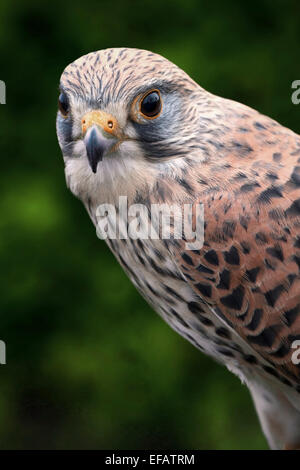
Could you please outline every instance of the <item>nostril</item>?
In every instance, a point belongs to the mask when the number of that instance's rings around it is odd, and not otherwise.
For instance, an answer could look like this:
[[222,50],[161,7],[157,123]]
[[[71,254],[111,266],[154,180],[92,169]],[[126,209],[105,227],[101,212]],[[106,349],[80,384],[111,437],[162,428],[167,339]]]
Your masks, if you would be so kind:
[[113,121],[109,120],[108,122],[108,126],[111,130],[113,127]]
[[85,124],[86,122],[86,120],[84,119],[82,119],[82,124]]

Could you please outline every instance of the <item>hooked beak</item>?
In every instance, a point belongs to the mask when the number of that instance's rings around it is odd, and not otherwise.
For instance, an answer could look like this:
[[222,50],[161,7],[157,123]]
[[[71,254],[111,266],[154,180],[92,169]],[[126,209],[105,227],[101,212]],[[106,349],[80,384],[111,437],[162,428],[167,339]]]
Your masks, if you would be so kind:
[[103,159],[103,155],[108,152],[112,148],[116,141],[113,137],[106,137],[97,126],[94,125],[88,130],[84,139],[88,160],[90,165],[93,172],[96,173],[98,164]]
[[103,160],[103,156],[109,152],[117,142],[118,130],[118,123],[114,117],[102,111],[92,111],[85,115],[82,120],[82,131],[84,135],[84,141],[86,148],[87,156],[91,169],[95,174],[97,171],[98,163]]

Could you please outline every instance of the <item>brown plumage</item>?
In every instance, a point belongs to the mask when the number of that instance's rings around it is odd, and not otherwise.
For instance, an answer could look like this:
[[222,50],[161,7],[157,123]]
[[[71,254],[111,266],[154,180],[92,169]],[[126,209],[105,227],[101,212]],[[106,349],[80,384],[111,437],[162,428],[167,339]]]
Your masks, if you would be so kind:
[[244,105],[212,95],[200,87],[180,69],[165,59],[149,52],[132,49],[110,49],[89,54],[67,67],[61,78],[60,111],[57,118],[57,131],[66,166],[66,178],[69,187],[83,202],[96,226],[97,208],[104,203],[118,204],[118,196],[127,196],[128,204],[143,203],[148,209],[152,203],[178,204],[182,211],[185,203],[203,203],[205,215],[204,246],[198,251],[187,250],[185,240],[118,239],[106,241],[119,261],[142,294],[168,323],[197,347],[224,364],[246,382],[251,392],[265,433],[272,448],[294,448],[300,445],[300,366],[292,360],[294,342],[300,339],[300,137],[269,118]]

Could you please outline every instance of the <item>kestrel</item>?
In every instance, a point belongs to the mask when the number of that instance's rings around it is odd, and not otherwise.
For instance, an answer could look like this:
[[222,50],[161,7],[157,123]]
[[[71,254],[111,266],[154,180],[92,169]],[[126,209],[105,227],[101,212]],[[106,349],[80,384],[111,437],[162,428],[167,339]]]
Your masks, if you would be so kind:
[[57,135],[64,159],[67,185],[74,194],[81,199],[93,222],[97,226],[97,208],[103,204],[118,205],[119,196],[127,196],[128,206],[137,203],[149,208],[154,204],[175,204],[183,209],[185,204],[202,204],[204,208],[204,245],[198,250],[187,249],[186,239],[107,238],[108,245],[136,287],[157,312],[180,334],[201,350],[237,374],[250,390],[264,432],[271,448],[300,448],[300,354],[296,355],[300,340],[300,136],[273,120],[242,104],[213,95],[202,88],[177,66],[159,55],[144,50],[117,48],[90,53],[69,64],[62,74],[57,119]]

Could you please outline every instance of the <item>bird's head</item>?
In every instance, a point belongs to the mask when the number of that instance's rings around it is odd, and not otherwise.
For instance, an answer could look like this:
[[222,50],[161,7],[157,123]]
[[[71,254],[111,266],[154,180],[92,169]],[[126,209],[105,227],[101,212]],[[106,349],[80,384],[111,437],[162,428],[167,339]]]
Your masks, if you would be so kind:
[[103,50],[85,55],[68,66],[63,72],[60,83],[59,108],[57,115],[57,135],[64,159],[67,182],[74,193],[81,197],[83,193],[100,194],[135,191],[137,185],[148,184],[157,172],[174,171],[174,163],[179,166],[182,159],[193,152],[193,139],[198,122],[197,108],[193,96],[203,90],[184,72],[171,62],[156,54],[142,50],[121,48]]

